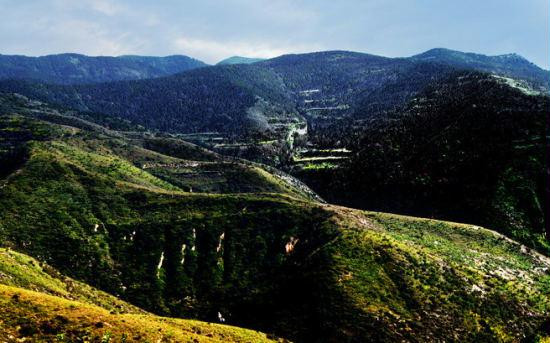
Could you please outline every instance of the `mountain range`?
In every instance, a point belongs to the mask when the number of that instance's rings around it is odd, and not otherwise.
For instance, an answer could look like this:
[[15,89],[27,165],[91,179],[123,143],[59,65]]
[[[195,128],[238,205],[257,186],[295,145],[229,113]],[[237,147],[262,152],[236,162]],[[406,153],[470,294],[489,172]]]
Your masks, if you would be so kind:
[[84,69],[65,68],[72,54],[38,69],[24,58],[0,69],[0,312],[9,314],[0,320],[0,336],[29,341],[177,341],[415,342],[452,341],[475,342],[535,342],[547,340],[550,316],[549,273],[548,184],[550,73],[516,55],[487,56],[436,48],[409,58],[390,58],[346,51],[332,51],[282,56],[254,62],[206,66],[192,59],[169,64],[164,58],[122,57],[91,60]]
[[104,56],[96,57],[67,53],[62,54],[32,57],[13,55],[0,55],[0,79],[26,79],[55,84],[80,84],[153,78],[171,75],[189,70],[206,66],[206,64],[190,57],[178,55],[163,57],[134,56],[130,55],[115,57]]
[[[307,119],[311,128],[330,126],[340,119],[353,115],[358,104],[362,106],[361,116],[376,116],[389,109],[403,104],[429,84],[455,70],[467,68],[526,81],[537,92],[548,93],[550,80],[550,73],[521,58],[505,56],[488,57],[447,50],[437,49],[409,58],[389,58],[353,52],[335,51],[296,55],[287,55],[249,65],[243,64],[206,67],[158,79],[153,79],[82,85],[61,86],[41,84],[26,80],[7,80],[0,83],[0,90],[17,92],[44,101],[85,111],[98,112],[126,119],[150,129],[180,133],[204,132],[209,131],[244,134],[251,131],[272,136],[282,124]],[[364,104],[370,107],[366,112]]]

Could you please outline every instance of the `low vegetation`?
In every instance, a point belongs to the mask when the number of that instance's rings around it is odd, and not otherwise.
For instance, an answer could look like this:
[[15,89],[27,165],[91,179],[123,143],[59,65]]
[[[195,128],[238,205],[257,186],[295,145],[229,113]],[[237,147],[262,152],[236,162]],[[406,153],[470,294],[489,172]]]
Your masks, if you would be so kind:
[[[143,133],[122,133],[98,128],[42,105],[35,107],[20,99],[5,97],[9,110],[0,117],[3,158],[10,163],[0,184],[0,242],[11,250],[0,250],[0,305],[8,315],[1,318],[0,333],[17,338],[27,337],[73,341],[86,336],[89,341],[267,341],[276,336],[299,342],[432,341],[447,339],[476,342],[535,340],[544,338],[550,310],[548,258],[497,233],[475,226],[356,210],[324,204],[314,200],[282,174],[239,161],[232,162],[172,140],[149,146]],[[202,173],[192,186],[205,192],[190,191],[184,173],[195,164],[210,166],[221,175],[236,174],[231,188],[212,188],[219,175]],[[226,323],[269,333],[269,337],[253,331],[185,320],[160,318],[143,312],[137,308],[159,315]],[[25,147],[17,160],[11,158],[14,145]]]
[[22,254],[2,249],[0,253],[0,310],[2,314],[0,321],[0,337],[9,342],[129,342],[261,342],[283,341],[274,337],[269,338],[264,334],[254,331],[223,325],[190,320],[175,319],[159,317],[145,312],[112,296],[86,285],[63,276],[52,268]]
[[549,200],[547,157],[550,150],[548,139],[550,132],[547,109],[550,105],[550,98],[546,96],[526,94],[523,90],[512,88],[500,78],[478,73],[457,73],[445,81],[433,84],[406,106],[395,111],[365,129],[360,140],[354,146],[350,160],[332,174],[327,172],[295,174],[304,179],[328,201],[358,208],[467,222],[491,228],[550,256],[550,229],[546,216],[549,211]]

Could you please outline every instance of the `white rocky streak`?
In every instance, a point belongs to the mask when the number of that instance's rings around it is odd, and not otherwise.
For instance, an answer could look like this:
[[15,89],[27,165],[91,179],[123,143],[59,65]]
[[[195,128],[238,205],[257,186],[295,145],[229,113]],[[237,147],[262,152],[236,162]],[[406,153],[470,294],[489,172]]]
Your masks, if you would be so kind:
[[315,93],[320,93],[320,89],[310,89],[308,90],[304,90],[299,92],[300,95],[303,96],[309,96]]
[[164,259],[164,251],[162,251],[161,254],[159,262],[157,266],[157,278],[160,278],[160,270],[162,266]]
[[225,235],[225,233],[222,233],[219,238],[219,242],[217,247],[216,250],[219,253],[221,251],[222,245]]
[[519,90],[523,93],[527,95],[539,95],[542,93],[534,89],[528,84],[524,81],[517,80],[507,77],[505,77],[497,75],[492,75],[494,78],[506,84],[511,87]]
[[180,263],[183,265],[185,261],[185,254],[186,248],[186,244],[182,244],[181,251],[182,258],[181,259]]

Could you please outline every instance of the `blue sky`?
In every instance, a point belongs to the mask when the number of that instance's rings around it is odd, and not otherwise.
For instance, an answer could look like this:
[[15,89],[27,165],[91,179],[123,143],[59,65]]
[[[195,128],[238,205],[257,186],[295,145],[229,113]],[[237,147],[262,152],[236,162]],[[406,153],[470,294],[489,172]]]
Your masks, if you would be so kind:
[[184,54],[212,63],[233,55],[243,55],[253,57],[274,57],[282,54],[337,49],[360,51],[387,56],[409,56],[436,47],[443,47],[492,55],[516,52],[546,69],[549,65],[549,0],[543,0],[157,0],[153,1],[135,0],[0,0],[0,54],[40,55],[65,52],[74,52],[92,55],[120,55],[125,54],[158,55]]

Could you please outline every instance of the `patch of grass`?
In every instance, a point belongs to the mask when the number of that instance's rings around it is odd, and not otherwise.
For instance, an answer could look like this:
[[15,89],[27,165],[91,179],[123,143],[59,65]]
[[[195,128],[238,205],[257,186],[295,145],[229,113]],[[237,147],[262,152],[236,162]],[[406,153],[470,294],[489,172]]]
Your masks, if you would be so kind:
[[323,162],[321,163],[307,163],[300,166],[303,170],[311,170],[330,169],[334,169],[338,168],[338,165],[333,163],[327,162]]
[[198,321],[163,318],[152,315],[124,314],[114,314],[103,308],[89,304],[65,299],[19,288],[0,285],[0,309],[2,316],[0,323],[0,334],[3,338],[12,340],[23,339],[34,341],[73,342],[77,341],[100,342],[272,342],[280,340],[268,338],[264,333],[224,325],[207,323]]
[[110,311],[129,313],[145,313],[144,311],[121,300],[111,295],[93,288],[86,284],[67,277],[63,275],[53,268],[26,255],[7,249],[0,248],[0,284],[22,288],[56,296],[62,298],[94,304]]
[[[336,224],[343,229],[341,236],[331,247],[333,259],[331,265],[333,285],[328,287],[334,292],[341,292],[346,300],[355,307],[357,317],[365,316],[377,322],[380,327],[391,328],[407,339],[418,337],[436,337],[443,332],[447,332],[447,338],[458,335],[465,341],[495,340],[509,342],[519,341],[524,334],[532,338],[544,331],[543,324],[550,312],[550,293],[547,286],[550,261],[547,257],[529,250],[495,232],[469,225],[380,213],[365,212],[336,208]],[[356,324],[355,330],[363,325],[366,331],[370,330],[366,322]],[[460,333],[457,324],[469,333]],[[375,335],[368,338],[379,339]]]

